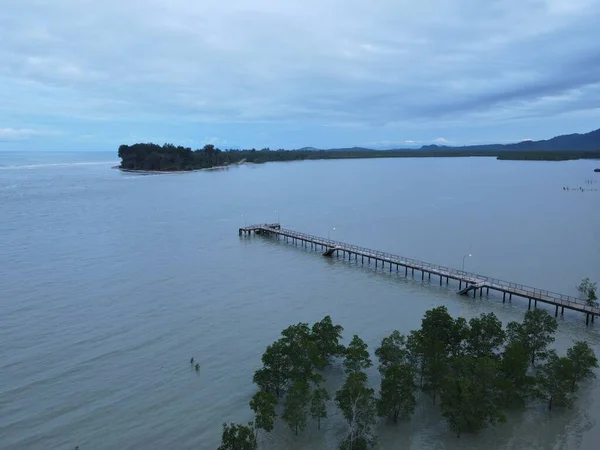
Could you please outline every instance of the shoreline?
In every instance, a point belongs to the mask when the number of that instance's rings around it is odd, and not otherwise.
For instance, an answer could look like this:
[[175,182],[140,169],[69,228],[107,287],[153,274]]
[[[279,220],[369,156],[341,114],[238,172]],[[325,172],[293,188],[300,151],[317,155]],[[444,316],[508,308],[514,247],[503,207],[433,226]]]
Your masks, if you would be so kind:
[[133,169],[129,169],[123,168],[118,165],[111,168],[122,172],[152,175],[157,174],[182,174],[195,172],[208,171],[214,171],[225,170],[229,169],[233,167],[238,167],[244,165],[250,165],[255,163],[243,162],[222,166],[216,166],[208,168],[193,169],[187,170],[155,170]]
[[[156,170],[130,169],[122,168],[118,165],[111,168],[117,169],[123,172],[152,175],[153,174],[179,174],[195,172],[226,170],[230,168],[246,165],[264,164],[272,162],[320,161],[327,160],[368,159],[426,158],[493,158],[498,161],[533,162],[561,162],[576,161],[592,159],[600,159],[598,158],[583,158],[579,157],[559,159],[543,158],[525,158],[513,157],[516,155],[503,155],[483,155],[479,154],[469,155],[427,155],[423,154],[418,156],[414,155],[366,156],[349,157],[327,158],[303,159],[291,160],[276,160],[260,162],[256,163],[243,160],[238,162],[223,166],[217,166],[206,168],[183,170]],[[600,168],[594,170],[594,172],[600,172]]]

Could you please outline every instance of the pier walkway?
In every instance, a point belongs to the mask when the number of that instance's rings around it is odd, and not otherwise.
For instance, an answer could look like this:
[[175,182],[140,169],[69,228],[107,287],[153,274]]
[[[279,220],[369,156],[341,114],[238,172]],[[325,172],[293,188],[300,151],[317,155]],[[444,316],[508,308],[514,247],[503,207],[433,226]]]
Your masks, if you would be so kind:
[[590,321],[594,323],[595,316],[600,316],[600,308],[587,305],[584,300],[574,297],[497,279],[430,263],[353,245],[329,239],[282,228],[279,223],[269,223],[247,226],[238,229],[240,236],[253,234],[274,237],[307,248],[323,251],[323,255],[330,257],[334,255],[356,261],[360,260],[361,264],[373,264],[378,268],[400,271],[402,267],[407,277],[409,270],[414,278],[415,271],[421,274],[421,280],[425,280],[425,274],[430,281],[432,275],[439,278],[440,286],[444,281],[448,285],[450,279],[458,281],[459,287],[458,294],[465,295],[472,293],[474,297],[482,297],[484,292],[488,295],[490,290],[501,292],[503,296],[503,302],[512,301],[513,296],[528,299],[530,310],[533,302],[535,308],[538,301],[544,303],[555,306],[555,317],[557,317],[560,309],[562,315],[565,309],[586,313],[586,326]]

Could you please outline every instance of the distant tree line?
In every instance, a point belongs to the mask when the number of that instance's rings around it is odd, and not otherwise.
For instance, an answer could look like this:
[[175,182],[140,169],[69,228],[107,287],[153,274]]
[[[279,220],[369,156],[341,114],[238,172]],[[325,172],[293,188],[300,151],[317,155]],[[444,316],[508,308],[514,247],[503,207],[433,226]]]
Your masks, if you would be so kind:
[[478,148],[464,147],[460,148],[428,146],[421,149],[375,150],[360,148],[325,150],[310,149],[290,150],[264,148],[260,150],[253,149],[241,150],[222,150],[212,145],[206,145],[201,149],[193,150],[189,147],[177,146],[170,144],[159,145],[150,143],[140,143],[132,145],[120,145],[118,155],[121,159],[121,168],[128,170],[155,171],[185,171],[231,165],[244,161],[250,163],[262,163],[276,161],[312,160],[323,159],[382,158],[399,157],[430,157],[495,156],[499,159],[520,159],[555,160],[589,158],[600,158],[600,151],[596,152],[555,151],[551,152],[533,151],[508,152],[494,146]]
[[[311,327],[306,323],[298,323],[283,330],[279,339],[268,346],[262,357],[263,366],[255,372],[253,380],[259,389],[248,403],[256,418],[247,425],[224,423],[220,450],[253,450],[258,448],[259,434],[272,432],[278,414],[296,436],[303,431],[311,418],[319,430],[322,421],[328,419],[327,405],[333,400],[346,420],[347,435],[340,443],[340,449],[348,450],[367,449],[377,442],[375,426],[379,417],[396,423],[400,420],[410,420],[418,401],[428,397],[434,404],[438,404],[449,427],[459,436],[463,433],[474,432],[505,420],[505,411],[524,407],[531,400],[543,400],[549,410],[559,407],[571,407],[580,383],[593,376],[598,363],[594,352],[585,341],[576,341],[563,357],[547,347],[553,342],[557,321],[542,309],[535,309],[526,313],[523,322],[510,322],[505,329],[493,313],[483,314],[468,321],[461,317],[454,319],[443,306],[425,312],[420,330],[413,330],[407,336],[396,331],[383,338],[375,353],[381,378],[378,396],[369,385],[366,370],[373,365],[366,343],[355,334],[346,348],[341,343],[343,327],[333,323],[329,315]],[[323,386],[323,370],[336,358],[342,358],[345,371],[345,383],[336,393],[329,393]]]

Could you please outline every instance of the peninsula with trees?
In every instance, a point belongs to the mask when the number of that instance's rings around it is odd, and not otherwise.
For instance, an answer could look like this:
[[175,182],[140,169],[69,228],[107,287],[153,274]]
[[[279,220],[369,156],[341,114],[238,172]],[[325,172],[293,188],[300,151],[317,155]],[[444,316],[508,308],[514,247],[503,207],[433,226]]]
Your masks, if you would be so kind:
[[[280,338],[267,347],[262,357],[262,366],[254,372],[253,381],[258,389],[248,402],[255,419],[247,424],[223,423],[220,450],[254,450],[259,448],[265,434],[273,431],[276,419],[283,421],[294,435],[300,435],[308,426],[319,430],[334,408],[338,409],[344,418],[346,430],[339,444],[340,450],[360,450],[372,448],[377,442],[377,421],[388,421],[393,424],[411,419],[418,402],[430,402],[439,407],[448,428],[458,437],[503,423],[508,411],[521,410],[534,401],[539,408],[552,410],[571,407],[578,391],[585,381],[594,377],[598,362],[594,352],[586,341],[576,341],[562,356],[550,347],[555,339],[557,321],[542,308],[527,311],[522,322],[509,322],[505,328],[493,312],[469,319],[451,317],[444,305],[425,312],[420,329],[404,334],[396,330],[383,337],[373,356],[364,341],[355,334],[347,346],[341,344],[343,327],[334,323],[329,315],[311,326],[307,323],[292,325],[283,330]],[[324,382],[328,366],[342,363],[344,383],[337,391],[329,393]],[[369,383],[367,370],[375,363],[382,379],[377,390]],[[582,290],[596,287],[588,282],[581,285]]]
[[500,160],[539,160],[556,161],[586,159],[600,159],[600,129],[588,133],[565,135],[542,141],[525,141],[513,144],[498,144],[456,147],[429,145],[416,149],[401,149],[379,150],[358,147],[321,150],[310,147],[295,150],[247,149],[243,150],[235,149],[222,150],[212,145],[206,145],[201,149],[193,150],[189,147],[177,146],[170,144],[159,145],[150,143],[139,143],[131,145],[121,145],[118,150],[118,155],[121,159],[120,169],[128,171],[155,172],[179,172],[224,167],[242,163],[261,163],[279,161],[368,158],[463,157],[495,157]]

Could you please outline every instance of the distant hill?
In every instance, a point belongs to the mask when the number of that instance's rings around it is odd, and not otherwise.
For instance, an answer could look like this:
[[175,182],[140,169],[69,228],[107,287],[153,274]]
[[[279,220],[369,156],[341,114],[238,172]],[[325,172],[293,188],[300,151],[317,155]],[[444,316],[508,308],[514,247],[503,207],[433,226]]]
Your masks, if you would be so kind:
[[600,129],[588,133],[582,134],[573,134],[557,136],[547,140],[531,141],[523,141],[518,143],[508,144],[498,144],[480,145],[452,147],[448,146],[426,145],[421,147],[422,150],[450,149],[455,150],[488,151],[492,152],[513,151],[531,151],[554,152],[559,151],[563,152],[574,151],[600,151]]

